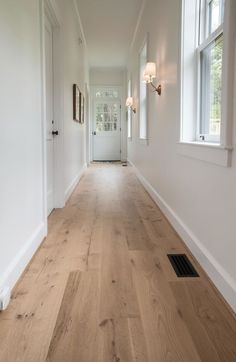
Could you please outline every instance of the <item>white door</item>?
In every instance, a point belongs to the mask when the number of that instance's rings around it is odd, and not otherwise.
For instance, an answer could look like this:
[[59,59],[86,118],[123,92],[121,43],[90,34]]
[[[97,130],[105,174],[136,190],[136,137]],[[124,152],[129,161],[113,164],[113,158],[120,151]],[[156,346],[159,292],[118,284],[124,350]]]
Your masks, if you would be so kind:
[[121,159],[121,145],[120,106],[120,100],[104,100],[100,99],[95,101],[94,108],[94,116],[93,139],[93,161],[116,161]]
[[47,18],[45,18],[45,53],[46,89],[46,123],[47,127],[46,136],[47,158],[47,210],[49,216],[54,207],[54,151],[53,126],[54,120],[53,89],[53,33],[51,24]]

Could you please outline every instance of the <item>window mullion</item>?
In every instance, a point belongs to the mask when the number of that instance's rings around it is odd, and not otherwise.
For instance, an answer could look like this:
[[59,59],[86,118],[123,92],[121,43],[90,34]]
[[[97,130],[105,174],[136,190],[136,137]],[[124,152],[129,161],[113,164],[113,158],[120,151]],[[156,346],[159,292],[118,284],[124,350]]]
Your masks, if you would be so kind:
[[196,127],[196,139],[203,141],[218,142],[218,136],[210,135],[211,99],[211,56],[209,52],[208,54],[207,48],[214,44],[215,40],[223,34],[223,24],[220,25],[213,33],[209,35],[209,26],[210,18],[211,14],[209,13],[212,0],[205,0],[204,5],[205,7],[203,12],[202,3],[200,3],[199,11],[199,15],[205,18],[201,20],[200,25],[202,26],[203,32],[201,30],[201,34],[205,33],[205,37],[200,42],[196,52],[198,68],[197,78],[198,90],[198,115]]
[[203,40],[203,43],[199,45],[198,50],[198,51],[202,51],[204,49],[209,45],[217,38],[223,33],[223,25],[220,25],[215,31],[214,33],[213,33],[209,36],[208,37],[204,42]]

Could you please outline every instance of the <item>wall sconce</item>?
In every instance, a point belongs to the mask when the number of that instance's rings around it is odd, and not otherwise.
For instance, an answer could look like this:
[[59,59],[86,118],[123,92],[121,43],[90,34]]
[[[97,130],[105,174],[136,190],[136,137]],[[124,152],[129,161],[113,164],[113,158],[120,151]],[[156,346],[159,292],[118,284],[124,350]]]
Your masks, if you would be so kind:
[[161,84],[160,84],[156,87],[153,83],[153,79],[157,78],[156,77],[156,64],[152,62],[148,62],[146,65],[143,76],[143,80],[147,83],[145,84],[151,84],[151,85],[160,97],[162,89]]
[[126,101],[126,106],[130,108],[131,108],[131,109],[135,115],[136,111],[136,108],[134,108],[134,104],[133,97],[128,97]]

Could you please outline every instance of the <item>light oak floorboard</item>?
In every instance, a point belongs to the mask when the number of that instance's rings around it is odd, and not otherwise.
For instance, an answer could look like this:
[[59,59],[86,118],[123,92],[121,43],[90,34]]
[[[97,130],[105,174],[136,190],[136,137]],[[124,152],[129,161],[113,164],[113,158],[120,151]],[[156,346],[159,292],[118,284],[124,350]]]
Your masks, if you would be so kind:
[[[64,209],[54,211],[49,218],[49,233],[13,291],[11,302],[8,309],[0,314],[0,362],[130,362],[180,362],[210,361],[236,362],[236,321],[235,316],[159,209],[138,181],[131,167],[122,168],[121,164],[97,163],[89,167]],[[167,258],[167,253],[187,253],[199,273],[200,278],[190,279],[177,278]]]

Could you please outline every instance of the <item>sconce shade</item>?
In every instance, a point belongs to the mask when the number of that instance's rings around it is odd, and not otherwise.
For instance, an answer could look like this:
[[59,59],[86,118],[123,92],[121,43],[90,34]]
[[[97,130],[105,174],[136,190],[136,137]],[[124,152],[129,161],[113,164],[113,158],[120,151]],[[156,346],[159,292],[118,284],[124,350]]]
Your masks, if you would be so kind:
[[133,98],[132,97],[128,97],[126,101],[126,106],[128,107],[132,107],[133,105]]
[[144,83],[149,83],[150,82],[150,78],[149,75],[146,74],[144,70],[143,79]]
[[152,82],[155,77],[156,79],[156,64],[153,62],[148,62],[146,65],[144,72],[143,79],[146,83],[150,83]]
[[146,65],[143,75],[143,80],[146,84],[150,84],[154,89],[154,92],[155,90],[160,97],[162,90],[161,84],[160,84],[157,86],[156,87],[153,83],[153,79],[156,78],[156,63],[152,62],[148,62]]
[[128,97],[126,101],[126,106],[130,108],[133,112],[135,114],[136,112],[136,108],[134,108],[134,102],[133,97]]

